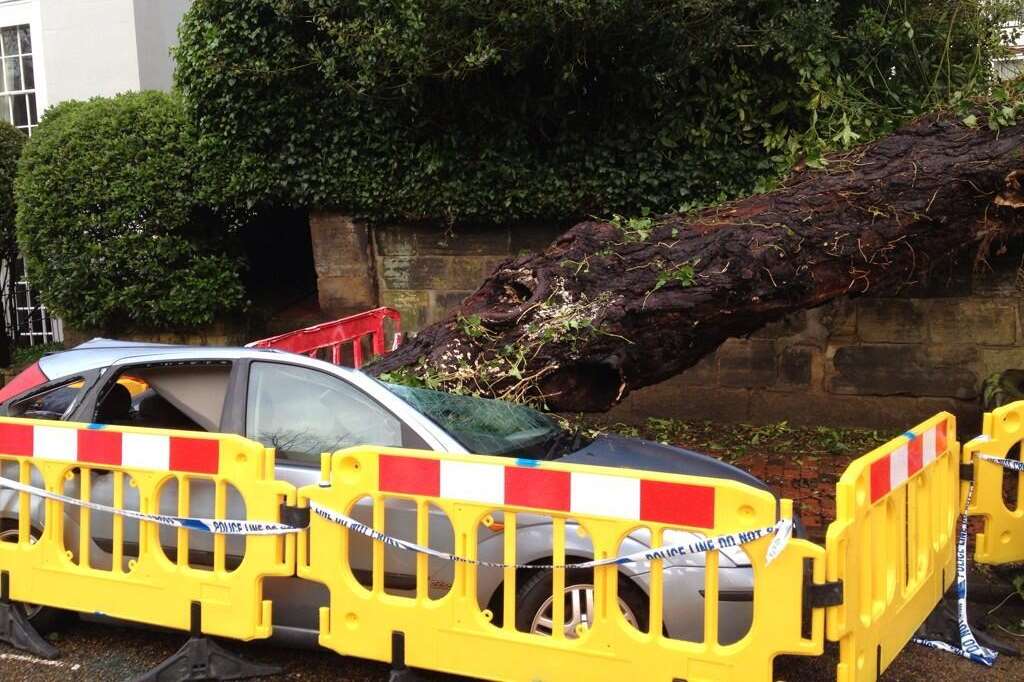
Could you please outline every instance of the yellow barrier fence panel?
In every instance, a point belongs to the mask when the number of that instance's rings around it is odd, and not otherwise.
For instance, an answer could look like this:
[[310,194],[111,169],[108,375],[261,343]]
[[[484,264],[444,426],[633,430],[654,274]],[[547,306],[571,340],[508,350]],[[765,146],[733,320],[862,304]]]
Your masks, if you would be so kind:
[[[618,565],[565,569],[563,564],[622,557],[626,547],[673,545],[680,532],[699,539],[767,527],[792,515],[792,502],[734,481],[519,459],[361,447],[325,455],[322,485],[300,488],[298,503],[312,507],[308,537],[299,540],[298,575],[327,585],[330,605],[321,610],[320,644],[342,654],[493,680],[655,680],[770,682],[774,657],[781,654],[818,655],[823,650],[824,612],[804,608],[805,568],[818,584],[824,581],[823,548],[794,538],[772,562],[765,560],[772,534],[738,538],[749,563],[748,618],[745,634],[725,635],[724,612],[736,606],[736,586],[723,549],[709,551],[699,566],[675,564],[673,555],[648,561],[649,580],[639,587]],[[383,534],[407,533],[400,539],[473,560],[487,552],[506,567],[444,561],[368,538],[325,517],[317,509],[328,509],[361,521]],[[549,590],[549,610],[537,610],[540,631],[519,627],[522,596],[542,583]],[[550,554],[530,564],[554,564],[557,568],[514,568],[520,551],[538,538],[550,545]],[[689,605],[688,622],[697,631],[684,638],[672,636],[668,623],[682,605]],[[404,562],[415,578],[402,592],[393,585],[397,562]],[[674,592],[679,575],[696,572],[699,588],[688,594]],[[493,597],[481,593],[481,586],[492,578],[501,585]],[[584,596],[565,589],[585,583],[594,587]],[[583,538],[591,549],[585,552],[576,547]],[[634,604],[627,618],[623,604]]]
[[828,528],[826,544],[827,580],[844,582],[844,603],[827,611],[827,638],[840,643],[840,660],[837,672],[837,682],[861,682],[878,678],[933,609],[955,577],[956,522],[959,512],[959,445],[956,441],[955,418],[943,412],[850,464],[837,485],[837,518]]
[[[110,616],[175,629],[190,629],[192,602],[201,604],[201,629],[204,633],[246,640],[271,635],[271,603],[262,599],[262,577],[293,575],[295,543],[293,535],[213,535],[136,520],[0,486],[4,510],[16,509],[17,541],[0,542],[0,569],[10,574],[10,597],[18,601]],[[141,513],[209,518],[277,521],[282,503],[295,503],[295,487],[274,479],[274,452],[253,441],[230,435],[0,418],[0,477],[78,500]]]
[[969,514],[983,517],[984,528],[975,536],[975,560],[980,563],[995,564],[1024,561],[1024,476],[997,463],[983,460],[982,456],[1004,459],[1011,456],[1019,461],[1021,442],[1024,437],[1024,400],[1000,407],[984,415],[982,435],[964,444],[965,461],[974,463],[975,490]]

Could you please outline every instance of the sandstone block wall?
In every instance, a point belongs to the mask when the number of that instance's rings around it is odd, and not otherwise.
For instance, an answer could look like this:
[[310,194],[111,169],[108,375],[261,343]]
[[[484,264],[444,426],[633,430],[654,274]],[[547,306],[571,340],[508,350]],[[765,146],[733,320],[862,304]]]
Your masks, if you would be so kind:
[[991,374],[1010,368],[1024,368],[1024,310],[1019,302],[1018,271],[1013,265],[914,291],[908,298],[860,298],[843,300],[790,316],[744,339],[731,339],[696,366],[666,382],[636,391],[612,411],[614,416],[630,421],[650,416],[705,419],[724,419],[754,423],[787,420],[794,423],[903,429],[943,409],[953,412],[964,426],[976,429],[980,422],[982,381]]
[[558,225],[467,226],[451,230],[436,224],[399,224],[378,226],[372,229],[372,247],[381,304],[398,309],[402,313],[403,329],[415,330],[441,319],[475,289],[502,262],[521,253],[539,250],[551,243],[566,227]]

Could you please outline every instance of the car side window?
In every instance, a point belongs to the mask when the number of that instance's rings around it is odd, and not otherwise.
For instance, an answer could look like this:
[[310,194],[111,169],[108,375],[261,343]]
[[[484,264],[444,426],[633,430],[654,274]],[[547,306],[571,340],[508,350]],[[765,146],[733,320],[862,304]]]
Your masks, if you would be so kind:
[[183,430],[216,432],[220,425],[232,364],[225,361],[195,361],[155,363],[131,366],[120,371],[115,380],[109,381],[99,396],[91,420],[97,423]]
[[29,396],[11,404],[8,412],[9,416],[37,419],[60,420],[69,413],[78,398],[85,383],[83,379],[77,378]]
[[341,379],[316,370],[276,363],[254,362],[250,367],[246,408],[246,436],[267,446],[276,448],[279,460],[318,465],[321,453],[363,444],[402,446],[402,424],[397,418],[364,393]]

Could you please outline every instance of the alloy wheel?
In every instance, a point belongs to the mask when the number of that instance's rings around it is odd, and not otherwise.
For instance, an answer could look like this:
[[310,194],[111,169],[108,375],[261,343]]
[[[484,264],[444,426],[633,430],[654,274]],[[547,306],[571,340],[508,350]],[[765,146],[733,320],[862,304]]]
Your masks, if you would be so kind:
[[[589,627],[593,620],[594,608],[594,589],[592,584],[576,584],[566,587],[564,592],[565,604],[565,617],[564,630],[566,639],[574,639],[578,637],[578,630],[579,626]],[[553,598],[549,597],[541,605],[534,616],[531,624],[530,633],[551,636],[554,626],[553,619]],[[638,627],[636,617],[632,610],[620,597],[618,603],[621,611],[627,622],[634,627]]]

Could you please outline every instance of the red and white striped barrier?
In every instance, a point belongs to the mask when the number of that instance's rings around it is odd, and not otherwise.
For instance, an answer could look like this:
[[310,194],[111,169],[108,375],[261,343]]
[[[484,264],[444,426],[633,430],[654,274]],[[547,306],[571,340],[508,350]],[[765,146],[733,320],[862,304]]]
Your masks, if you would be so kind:
[[382,454],[379,458],[379,491],[386,493],[420,495],[498,505],[519,506],[561,512],[604,516],[703,528],[713,528],[715,524],[715,487],[673,483],[612,475],[561,471],[531,466],[508,466]]
[[217,474],[219,469],[219,440],[206,439],[115,431],[96,425],[84,428],[69,426],[46,426],[0,423],[0,454],[94,464],[189,473]]
[[873,503],[904,483],[910,478],[935,461],[937,457],[947,450],[947,422],[944,420],[921,434],[908,432],[904,435],[909,441],[887,455],[871,464],[871,502]]

